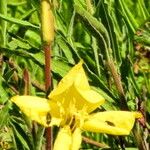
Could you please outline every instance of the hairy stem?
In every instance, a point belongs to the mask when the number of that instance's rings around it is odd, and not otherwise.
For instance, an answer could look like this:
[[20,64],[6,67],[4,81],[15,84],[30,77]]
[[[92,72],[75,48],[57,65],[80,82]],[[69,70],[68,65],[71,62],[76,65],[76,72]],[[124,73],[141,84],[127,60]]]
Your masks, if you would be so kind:
[[30,95],[30,80],[29,73],[27,69],[25,69],[23,73],[24,85],[24,95]]
[[115,65],[112,59],[111,61],[110,58],[107,62],[108,68],[111,73],[112,76],[114,80],[114,82],[118,91],[120,99],[120,105],[122,110],[128,110],[128,108],[126,100],[125,95],[121,81],[121,78],[118,73]]

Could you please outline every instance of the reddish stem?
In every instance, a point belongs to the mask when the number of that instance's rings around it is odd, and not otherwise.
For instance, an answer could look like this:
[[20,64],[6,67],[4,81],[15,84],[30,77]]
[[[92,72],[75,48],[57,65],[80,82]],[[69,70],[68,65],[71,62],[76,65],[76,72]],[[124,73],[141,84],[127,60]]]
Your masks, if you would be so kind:
[[23,78],[24,76],[23,80],[24,78],[24,85],[25,83],[24,87],[25,85],[24,91],[24,95],[29,95],[30,93],[30,80],[29,73],[27,69],[25,69],[23,73]]
[[[50,44],[44,43],[43,50],[44,48],[45,56],[45,83],[46,97],[47,95],[47,94],[51,86],[51,64],[50,66],[51,58],[51,48]],[[46,128],[46,150],[51,150],[52,148],[52,131],[51,127],[47,127],[49,128]]]
[[44,44],[45,59],[45,88],[47,93],[51,85],[51,68],[50,64],[51,60],[51,55],[50,48],[51,50],[50,44]]

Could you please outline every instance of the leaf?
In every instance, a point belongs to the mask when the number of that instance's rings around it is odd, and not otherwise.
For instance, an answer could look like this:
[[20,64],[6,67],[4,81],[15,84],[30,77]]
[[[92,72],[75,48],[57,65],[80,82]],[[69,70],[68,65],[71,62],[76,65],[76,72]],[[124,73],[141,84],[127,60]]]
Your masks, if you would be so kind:
[[31,48],[31,46],[27,43],[19,39],[15,39],[15,38],[10,42],[9,41],[8,45],[11,49],[15,49],[20,48],[27,49],[27,50]]
[[12,127],[15,139],[14,139],[16,143],[16,145],[18,149],[29,150],[33,148],[33,145],[32,145],[29,137],[26,132],[21,126],[21,125],[15,122],[12,122],[11,124],[11,128]]
[[19,56],[26,58],[29,58],[30,59],[37,64],[42,67],[44,66],[44,55],[41,51],[41,54],[40,52],[35,54],[30,53],[26,51],[23,49],[18,49],[14,50],[7,48],[3,48],[0,50],[6,53],[4,54],[11,55],[9,54],[16,56],[14,57]]
[[4,106],[2,106],[4,107],[0,109],[0,129],[8,124],[9,116],[9,112],[11,105],[11,103],[9,102]]
[[52,71],[57,74],[61,76],[62,77],[67,74],[67,73],[70,69],[71,67],[68,65],[69,64],[62,61],[53,59],[52,62]]
[[35,141],[35,150],[41,150],[43,142],[43,137],[45,129],[44,127],[39,126],[38,129],[35,139],[34,143]]
[[22,2],[18,1],[13,1],[15,0],[11,1],[13,0],[8,0],[8,5],[13,6],[18,6],[23,5],[27,3],[26,1],[20,1]]
[[25,21],[15,18],[6,16],[2,14],[0,14],[0,18],[1,18],[9,22],[13,23],[26,27],[30,27],[34,29],[39,29],[39,27],[34,25],[27,21]]
[[[6,34],[7,26],[7,22],[0,18],[0,45],[5,46],[6,44]],[[0,0],[0,16],[2,14],[3,15],[7,15],[7,1]]]
[[15,69],[11,69],[7,71],[4,75],[5,81],[8,83],[12,76],[13,76]]
[[25,35],[24,39],[28,41],[30,44],[31,45],[34,47],[39,48],[41,45],[41,38],[39,34],[40,33],[38,33],[35,31],[31,30],[27,30],[25,34]]
[[0,77],[0,104],[4,104],[8,99],[8,91],[4,88],[6,88],[6,85],[2,85],[4,84],[3,80],[4,81],[1,75]]
[[[33,15],[33,14],[35,11],[34,7],[33,9],[27,10],[23,15],[19,16],[19,18],[17,19],[24,20],[32,15]],[[16,24],[12,24],[8,30],[9,34],[10,33],[16,34],[19,29],[20,29],[18,25]]]
[[[120,10],[122,13],[127,23],[127,24],[133,33],[135,33],[135,32],[139,26],[140,27],[150,16],[150,13],[148,12],[144,3],[144,0],[130,1],[132,0],[127,0],[125,1],[118,1],[120,6]],[[134,11],[132,10],[136,10],[135,9],[139,11]]]
[[110,46],[110,42],[109,35],[106,28],[105,27],[101,22],[96,19],[98,18],[93,17],[90,13],[83,8],[81,7],[77,4],[74,5],[74,6],[77,13],[83,17],[85,19],[86,19],[96,32],[98,32],[99,36],[104,38],[106,43],[109,48]]
[[116,10],[114,7],[115,3],[114,5],[109,2],[108,3],[107,5],[106,5],[102,3],[99,7],[99,12],[97,12],[101,17],[101,19],[103,23],[107,29],[107,30],[109,34],[111,45],[112,52],[114,57],[114,61],[118,61],[117,62],[121,61],[121,53],[120,53],[122,45],[126,42],[123,42],[123,32],[122,34],[123,30],[122,29],[124,25],[122,20],[119,18],[123,17],[118,13],[115,11],[117,11],[117,7]]
[[67,44],[63,39],[57,39],[56,41],[59,46],[64,53],[64,54],[66,57],[69,63],[74,64],[75,63],[73,57],[72,52],[71,54],[70,48]]

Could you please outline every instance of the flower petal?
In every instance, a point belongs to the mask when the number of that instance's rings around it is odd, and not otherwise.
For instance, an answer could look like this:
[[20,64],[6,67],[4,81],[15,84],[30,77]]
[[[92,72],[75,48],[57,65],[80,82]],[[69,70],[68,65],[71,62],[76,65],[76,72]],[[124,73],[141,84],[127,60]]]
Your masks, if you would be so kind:
[[35,121],[42,125],[47,126],[48,126],[47,123],[47,115],[49,114],[50,110],[49,103],[48,105],[47,99],[34,96],[15,96],[11,98],[11,101],[15,103],[21,110],[24,114],[30,118],[30,119]]
[[61,113],[61,105],[60,107],[57,103],[50,100],[48,100],[49,105],[51,110],[50,109],[51,119],[50,126],[57,125],[55,126],[59,126],[61,122],[63,119]]
[[62,128],[61,127],[60,131],[59,131],[55,141],[53,150],[70,150],[71,149],[72,137],[71,131],[69,126],[66,126]]
[[74,66],[66,76],[62,79],[58,85],[58,87],[51,92],[49,96],[50,101],[60,102],[65,111],[67,107],[71,104],[75,104],[75,107],[78,109],[76,110],[80,110],[84,107],[85,108],[86,106],[87,111],[90,112],[97,108],[99,106],[103,103],[104,103],[104,99],[101,95],[94,91],[90,89],[89,83],[83,68],[82,65],[82,61],[81,61],[76,65]]
[[82,140],[81,132],[80,128],[76,128],[72,135],[72,143],[71,150],[79,150]]
[[120,111],[107,111],[105,112],[101,112],[90,115],[89,119],[85,121],[84,125],[82,126],[83,130],[85,130],[95,132],[105,133],[115,135],[128,135],[133,127],[135,120],[135,118],[139,118],[143,116],[138,112],[134,112]]
[[57,100],[55,98],[55,96],[57,96],[63,93],[64,92],[66,92],[73,84],[74,82],[76,85],[77,86],[82,86],[83,89],[89,89],[89,84],[86,76],[82,66],[83,62],[81,61],[71,69],[67,75],[63,77],[63,78],[59,83],[57,87],[58,88],[56,88],[50,93],[49,98],[53,100]]
[[11,101],[15,103],[25,115],[29,117],[32,121],[33,120],[46,127],[48,126],[52,126],[54,125],[59,126],[62,120],[60,113],[60,111],[59,106],[55,103],[47,100],[47,99],[34,96],[15,96],[11,98]]
[[78,109],[82,109],[83,106],[86,106],[87,112],[89,113],[96,109],[98,106],[102,105],[105,101],[105,99],[99,94],[93,90],[86,90],[76,89],[78,90],[76,96],[77,100],[81,100],[76,102],[76,106]]

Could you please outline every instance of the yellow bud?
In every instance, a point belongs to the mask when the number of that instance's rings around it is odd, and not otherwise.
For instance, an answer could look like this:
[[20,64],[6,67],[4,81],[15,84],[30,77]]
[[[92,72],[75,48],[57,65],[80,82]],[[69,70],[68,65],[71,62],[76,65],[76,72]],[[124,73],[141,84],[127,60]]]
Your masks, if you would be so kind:
[[41,21],[42,25],[41,23],[42,29],[42,33],[43,41],[50,44],[54,39],[54,18],[50,5],[49,0],[42,0],[41,3]]

